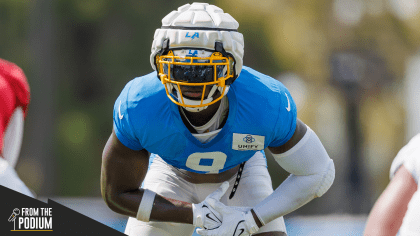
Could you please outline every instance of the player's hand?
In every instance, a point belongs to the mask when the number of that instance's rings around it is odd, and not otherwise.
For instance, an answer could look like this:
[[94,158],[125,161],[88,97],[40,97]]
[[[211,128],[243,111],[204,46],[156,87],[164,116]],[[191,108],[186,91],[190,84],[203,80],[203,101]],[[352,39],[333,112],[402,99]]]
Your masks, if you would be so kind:
[[[226,206],[219,201],[217,202],[212,202],[211,207],[215,210],[222,214],[222,223],[219,227],[211,229],[197,229],[197,234],[204,236],[248,236],[252,234],[258,232],[259,228],[256,223],[250,210],[250,208],[232,207]],[[248,211],[243,211],[246,209]]]
[[193,214],[193,225],[204,229],[208,229],[212,230],[218,228],[222,223],[222,218],[220,213],[219,213],[210,206],[210,204],[215,205],[225,193],[229,187],[229,183],[226,181],[215,191],[207,196],[205,200],[198,204],[192,204]]

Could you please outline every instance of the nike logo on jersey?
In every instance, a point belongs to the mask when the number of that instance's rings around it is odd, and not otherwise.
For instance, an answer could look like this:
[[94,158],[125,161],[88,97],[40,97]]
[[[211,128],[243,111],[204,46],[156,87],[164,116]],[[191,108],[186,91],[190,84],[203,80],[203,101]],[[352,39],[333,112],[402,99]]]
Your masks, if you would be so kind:
[[123,119],[123,115],[121,115],[121,110],[120,112],[121,104],[121,100],[120,102],[118,111],[119,115],[119,119]]
[[287,93],[285,93],[288,103],[288,107],[287,105],[286,109],[289,113],[291,109],[290,102],[290,101],[288,97]]

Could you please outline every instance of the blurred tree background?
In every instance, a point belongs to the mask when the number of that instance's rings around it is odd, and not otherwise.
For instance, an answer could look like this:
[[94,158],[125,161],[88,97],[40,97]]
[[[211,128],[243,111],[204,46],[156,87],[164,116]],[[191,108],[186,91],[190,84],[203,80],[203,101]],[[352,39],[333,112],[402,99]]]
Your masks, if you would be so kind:
[[[328,193],[299,210],[294,214],[349,213],[367,213],[388,182],[389,167],[398,150],[419,130],[409,131],[406,114],[410,113],[405,92],[407,61],[416,56],[419,45],[420,27],[419,0],[413,0],[234,0],[228,1],[216,0],[207,2],[216,5],[233,16],[240,23],[239,32],[244,33],[245,43],[244,64],[280,80],[289,88],[298,106],[298,117],[316,131],[336,165],[336,181]],[[25,128],[24,141],[17,169],[20,176],[39,196],[100,196],[99,180],[102,150],[111,132],[113,104],[126,83],[133,78],[151,72],[149,57],[154,31],[161,26],[161,19],[171,11],[188,2],[177,0],[118,1],[114,0],[64,0],[50,1],[0,0],[0,57],[20,65],[27,75],[32,95]],[[268,155],[269,169],[273,177],[273,186],[277,187],[287,175]]]

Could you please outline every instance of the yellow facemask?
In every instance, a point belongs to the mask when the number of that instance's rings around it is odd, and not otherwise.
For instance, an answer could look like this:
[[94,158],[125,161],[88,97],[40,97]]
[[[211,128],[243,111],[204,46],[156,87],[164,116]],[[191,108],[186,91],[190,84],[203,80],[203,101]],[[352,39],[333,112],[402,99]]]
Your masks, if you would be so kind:
[[[161,81],[165,86],[166,94],[171,101],[180,106],[188,108],[193,108],[206,107],[219,101],[227,93],[227,80],[234,77],[234,58],[224,56],[219,52],[212,52],[201,50],[190,50],[177,50],[174,56],[174,51],[170,50],[166,55],[156,55],[156,65],[158,70],[158,74]],[[188,86],[201,87],[201,100],[185,98],[181,91],[181,86]],[[205,97],[206,89],[210,86],[212,86],[208,95]],[[214,97],[217,89],[221,95]],[[203,57],[196,56],[201,53]],[[191,52],[188,54],[184,53],[187,51]]]

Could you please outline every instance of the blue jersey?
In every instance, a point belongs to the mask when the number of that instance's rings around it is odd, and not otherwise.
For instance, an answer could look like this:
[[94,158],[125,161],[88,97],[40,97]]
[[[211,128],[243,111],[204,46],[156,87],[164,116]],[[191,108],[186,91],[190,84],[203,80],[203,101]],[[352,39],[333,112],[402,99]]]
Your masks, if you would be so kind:
[[179,168],[198,173],[219,173],[234,167],[241,163],[250,159],[255,153],[269,146],[274,147],[281,146],[289,140],[295,131],[297,115],[296,106],[288,90],[277,80],[244,66],[240,75],[231,86],[227,95],[229,102],[229,111],[226,123],[214,139],[207,143],[202,143],[195,138],[183,123],[178,107],[175,103],[171,102],[167,96],[164,86],[157,77],[155,72],[134,79],[127,84],[116,101],[114,107],[114,128],[117,138],[127,147],[134,150],[147,149],[150,153],[158,155],[169,164]]

